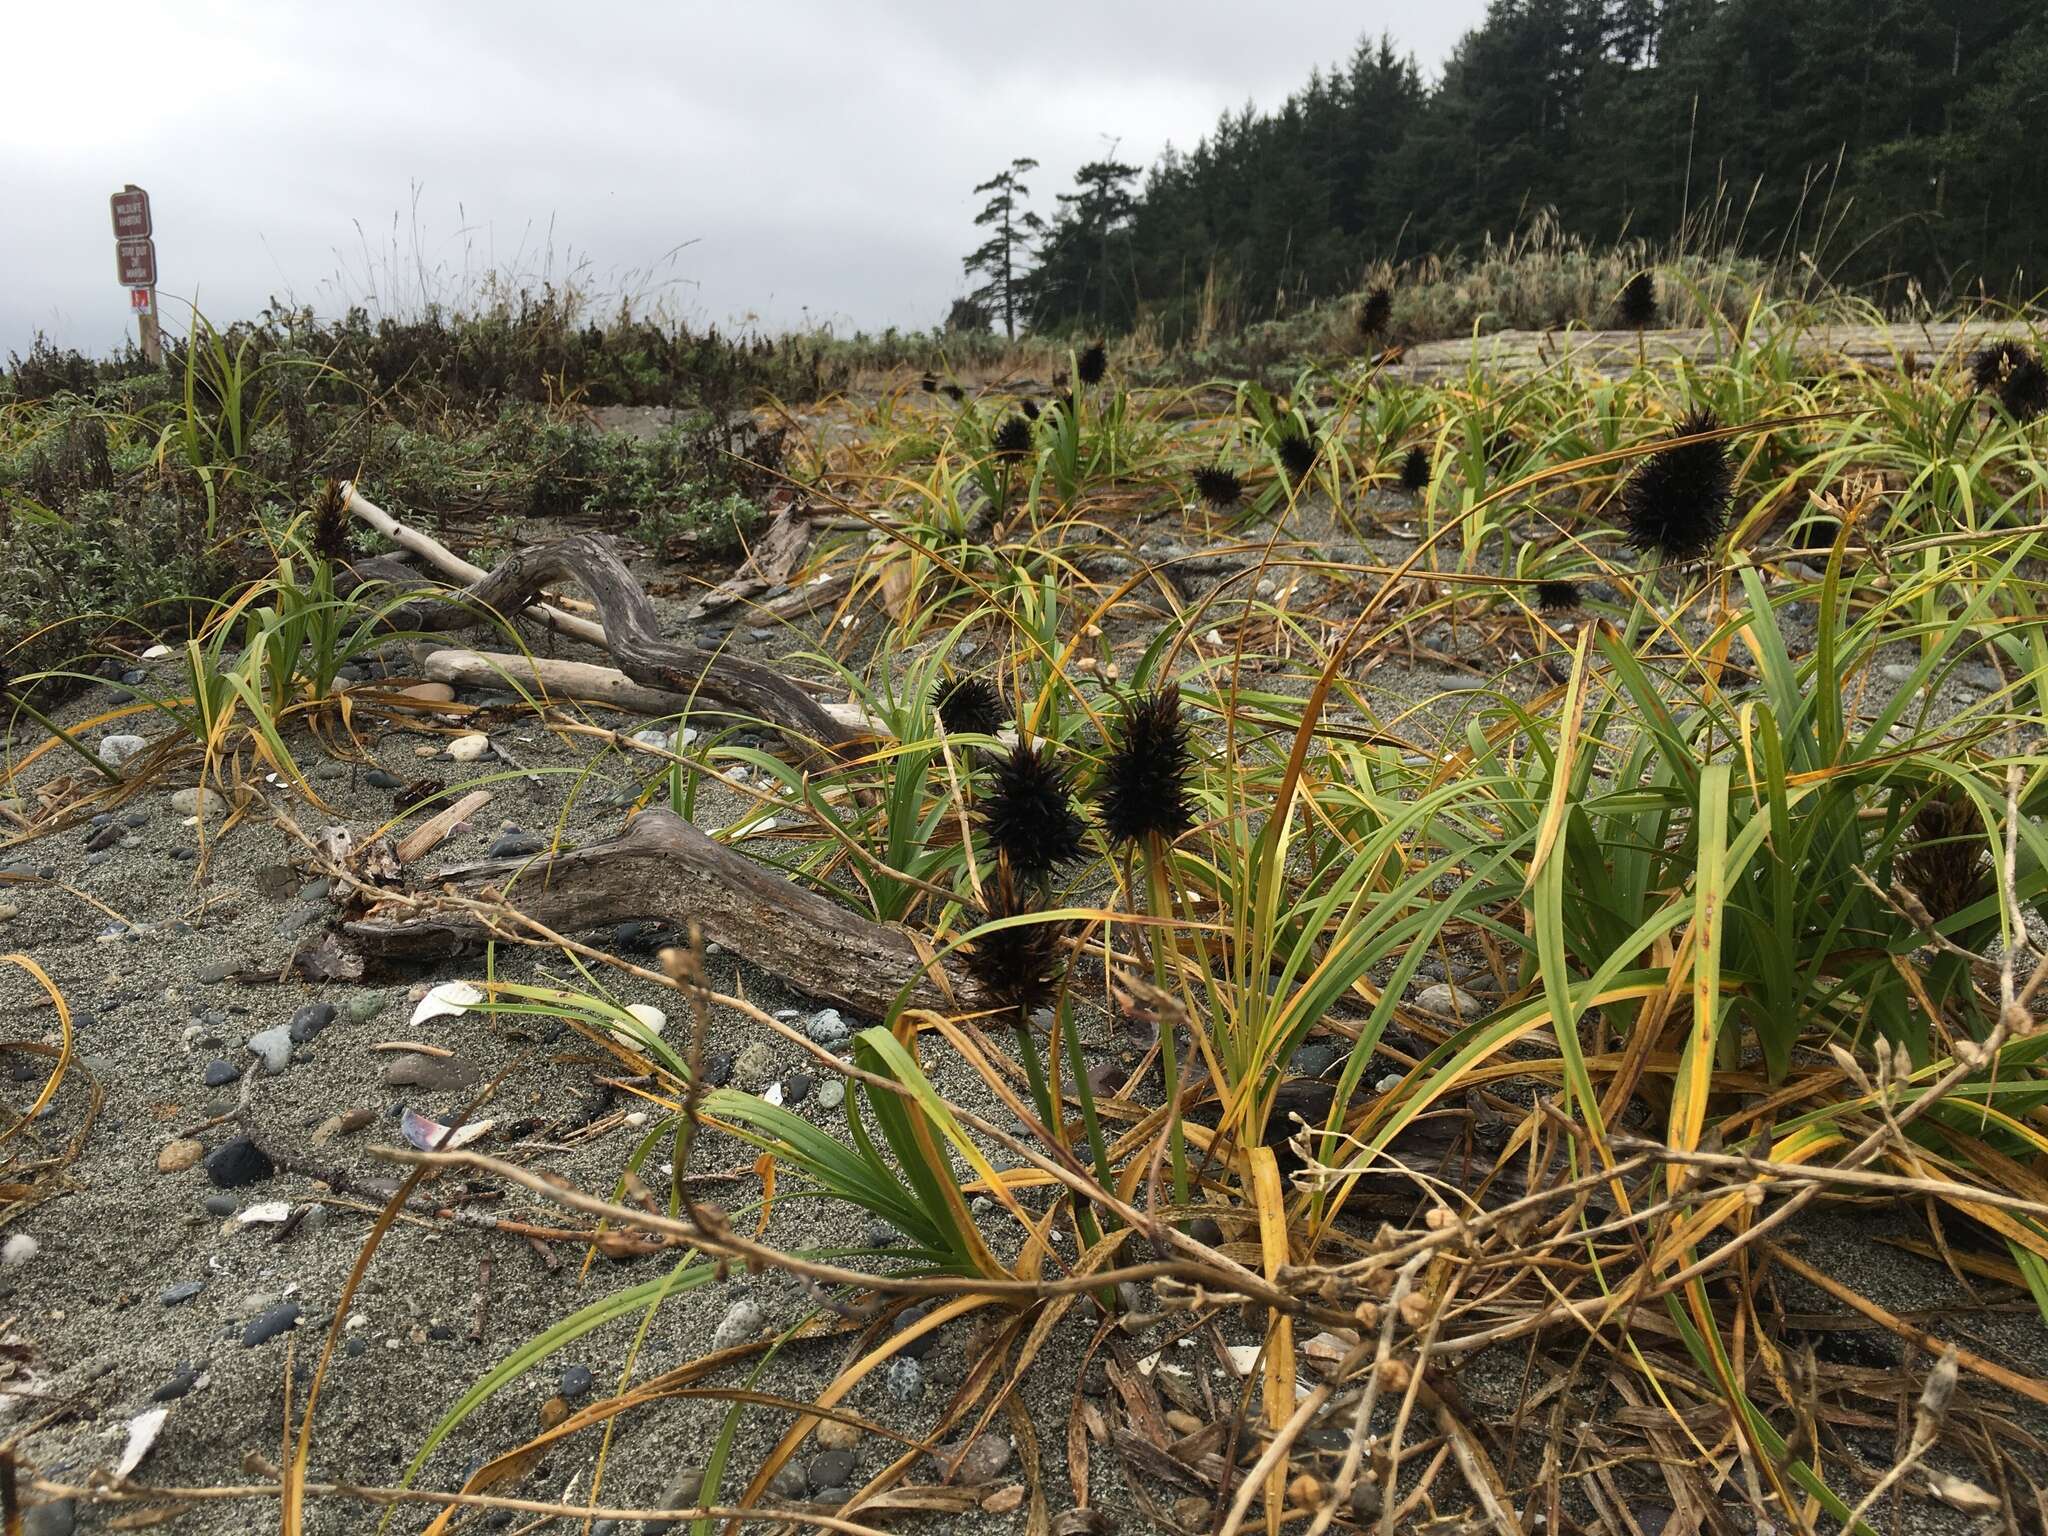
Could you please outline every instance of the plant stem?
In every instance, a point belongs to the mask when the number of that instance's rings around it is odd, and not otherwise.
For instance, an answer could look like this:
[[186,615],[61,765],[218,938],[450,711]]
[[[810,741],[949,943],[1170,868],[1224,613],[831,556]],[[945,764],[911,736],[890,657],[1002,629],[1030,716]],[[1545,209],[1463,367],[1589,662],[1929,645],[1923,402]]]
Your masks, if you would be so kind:
[[[1184,1136],[1181,1122],[1177,1046],[1171,1021],[1162,1017],[1159,1026],[1159,1041],[1167,1111],[1167,1137],[1175,1202],[1184,1207],[1190,1200]],[[1170,915],[1173,906],[1165,866],[1167,853],[1155,833],[1146,838],[1145,857],[1150,915],[1159,919]],[[1148,935],[1155,985],[1163,993],[1171,994],[1166,950],[1171,941],[1169,928],[1157,926]]]
[[102,761],[67,730],[47,717],[18,694],[7,695],[7,701],[31,718],[109,781],[117,784],[121,782],[120,773]]

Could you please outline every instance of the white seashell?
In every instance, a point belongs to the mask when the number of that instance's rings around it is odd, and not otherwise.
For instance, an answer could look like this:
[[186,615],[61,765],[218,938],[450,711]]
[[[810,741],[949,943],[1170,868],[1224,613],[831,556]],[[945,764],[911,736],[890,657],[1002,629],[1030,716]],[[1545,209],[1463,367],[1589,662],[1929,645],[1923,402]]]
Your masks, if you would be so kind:
[[411,1024],[416,1026],[425,1021],[442,1016],[458,1016],[485,1000],[483,991],[467,980],[441,983],[432,988],[416,1007],[411,1017]]
[[141,655],[142,660],[153,660],[165,658],[172,654],[172,649],[167,644],[156,644],[146,649]]
[[128,1422],[126,1443],[116,1469],[116,1478],[126,1478],[141,1463],[153,1446],[169,1414],[169,1407],[157,1407],[140,1414]]
[[401,1130],[407,1140],[418,1149],[425,1151],[454,1151],[483,1135],[496,1123],[490,1119],[469,1123],[452,1132],[444,1125],[409,1108],[401,1115]]
[[262,1224],[281,1224],[289,1218],[291,1207],[290,1201],[272,1201],[253,1205],[237,1213],[236,1220],[245,1225]]
[[784,1096],[782,1084],[779,1080],[766,1087],[761,1096],[764,1102],[774,1106],[781,1106],[784,1102]]

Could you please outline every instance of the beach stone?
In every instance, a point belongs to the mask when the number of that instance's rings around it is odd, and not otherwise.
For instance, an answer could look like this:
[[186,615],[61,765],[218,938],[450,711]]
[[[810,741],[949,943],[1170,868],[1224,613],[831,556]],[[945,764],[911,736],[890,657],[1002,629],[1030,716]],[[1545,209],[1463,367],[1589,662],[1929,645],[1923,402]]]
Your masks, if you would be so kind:
[[190,1393],[196,1385],[200,1372],[189,1364],[181,1364],[173,1376],[152,1393],[151,1400],[159,1403],[175,1401],[181,1399]]
[[820,1445],[832,1450],[849,1451],[857,1447],[864,1437],[864,1432],[856,1425],[841,1422],[837,1420],[821,1420],[813,1436]]
[[172,1173],[184,1171],[194,1166],[204,1154],[203,1144],[196,1139],[182,1138],[165,1144],[158,1154],[157,1167],[160,1173]]
[[203,1288],[203,1282],[195,1280],[188,1280],[175,1283],[164,1288],[159,1295],[160,1304],[166,1307],[176,1306],[197,1296]]
[[207,1197],[201,1201],[202,1208],[210,1215],[224,1218],[233,1215],[238,1208],[239,1202],[232,1194],[216,1194]]
[[836,1009],[827,1008],[812,1016],[804,1025],[804,1033],[813,1043],[829,1048],[842,1044],[851,1037],[851,1028]]
[[815,1081],[809,1073],[799,1071],[790,1074],[783,1080],[784,1088],[785,1102],[793,1104],[802,1102],[809,1097]]
[[385,1005],[385,997],[379,993],[371,992],[359,994],[349,999],[346,1005],[346,1011],[350,1022],[357,1024],[367,1023],[378,1015]]
[[970,1483],[983,1483],[991,1481],[1002,1474],[1010,1465],[1012,1450],[1008,1437],[990,1430],[977,1437],[968,1447],[958,1472],[959,1478]]
[[137,735],[123,733],[106,736],[97,745],[97,755],[100,761],[108,767],[119,769],[147,748],[147,739]]
[[1292,1060],[1292,1070],[1306,1077],[1321,1077],[1348,1054],[1349,1047],[1334,1041],[1310,1041],[1296,1051]]
[[766,1312],[751,1299],[742,1298],[733,1304],[720,1320],[713,1334],[711,1343],[714,1351],[728,1349],[752,1341],[767,1323]]
[[293,1040],[288,1025],[277,1025],[250,1036],[245,1049],[261,1058],[266,1074],[273,1075],[281,1074],[289,1064]]
[[430,681],[410,685],[398,690],[398,697],[433,703],[445,703],[454,701],[456,691],[447,683]]
[[547,840],[536,834],[520,831],[509,831],[493,841],[487,851],[487,856],[495,858],[511,858],[530,857],[540,854],[548,847]]
[[885,1372],[884,1385],[889,1397],[904,1405],[913,1405],[923,1397],[925,1386],[925,1372],[918,1360],[899,1356],[891,1361]]
[[559,1392],[564,1399],[575,1400],[590,1392],[594,1383],[593,1373],[586,1367],[579,1364],[573,1364],[564,1369],[560,1378]]
[[706,1084],[716,1087],[725,1085],[731,1081],[734,1071],[735,1063],[731,1054],[721,1052],[710,1055],[703,1061],[703,1077]]
[[[937,1334],[934,1330],[898,1347],[895,1359],[920,1360],[927,1355],[937,1342]],[[928,1313],[928,1307],[920,1305],[905,1309],[896,1319],[892,1327],[892,1333],[901,1334],[922,1320]]]
[[839,1107],[845,1099],[846,1088],[843,1080],[832,1076],[819,1086],[816,1095],[816,1102],[821,1109],[833,1109]]
[[203,1084],[211,1089],[227,1086],[236,1082],[239,1076],[238,1070],[226,1060],[216,1059],[208,1064],[203,1073]]
[[71,1536],[76,1529],[76,1503],[72,1498],[63,1498],[28,1509],[23,1516],[21,1528],[24,1536]]
[[1415,1006],[1424,1010],[1469,1021],[1483,1017],[1489,1008],[1483,999],[1450,983],[1437,983],[1417,991],[1413,1000]]
[[672,923],[659,919],[635,919],[618,924],[614,931],[614,947],[625,952],[651,953],[661,947],[679,942],[680,936]]
[[803,1470],[794,1464],[784,1464],[770,1481],[769,1490],[782,1500],[790,1501],[802,1500],[808,1493],[810,1484]]
[[469,762],[478,760],[490,751],[489,737],[482,733],[467,733],[456,738],[445,748],[445,755],[454,761]]
[[875,1249],[889,1249],[898,1246],[903,1240],[902,1235],[893,1224],[882,1218],[876,1217],[868,1222],[864,1235],[865,1246]]
[[855,1469],[855,1458],[849,1449],[827,1449],[813,1456],[806,1467],[808,1490],[814,1492],[845,1486],[849,1483]]
[[240,1336],[244,1348],[254,1348],[296,1327],[301,1317],[301,1309],[296,1302],[285,1301],[278,1303],[259,1313],[246,1324]]
[[210,1180],[222,1190],[243,1187],[269,1178],[275,1170],[270,1158],[248,1137],[241,1136],[224,1143],[205,1159],[205,1169]]
[[402,787],[404,781],[397,776],[382,768],[371,768],[364,776],[365,782],[369,787],[385,790],[392,790]]
[[757,1041],[745,1048],[735,1062],[735,1074],[740,1087],[753,1089],[765,1086],[775,1075],[775,1052],[766,1042]]
[[412,1087],[431,1092],[463,1089],[481,1081],[483,1074],[481,1067],[461,1057],[438,1058],[414,1052],[400,1054],[387,1066],[382,1076],[383,1084],[392,1087]]
[[294,1013],[288,1025],[288,1031],[292,1042],[303,1044],[311,1041],[335,1020],[336,1014],[335,1006],[324,1001],[303,1006]]

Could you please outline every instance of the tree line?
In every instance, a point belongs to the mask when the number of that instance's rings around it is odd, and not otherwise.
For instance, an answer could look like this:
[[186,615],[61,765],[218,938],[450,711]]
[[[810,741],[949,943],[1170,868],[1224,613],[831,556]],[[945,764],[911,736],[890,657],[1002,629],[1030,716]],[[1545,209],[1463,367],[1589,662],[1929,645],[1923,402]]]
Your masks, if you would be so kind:
[[974,280],[965,318],[1042,331],[1123,331],[1148,318],[1172,341],[1208,310],[1256,320],[1355,286],[1371,263],[1470,249],[1550,209],[1564,230],[1597,242],[1625,238],[1743,251],[1812,268],[1831,280],[1897,296],[1908,282],[1935,296],[1975,289],[2029,296],[2041,282],[2037,242],[2048,217],[2048,9],[2038,0],[1491,0],[1485,20],[1459,42],[1433,85],[1389,36],[1363,40],[1342,66],[1318,70],[1276,109],[1230,112],[1191,150],[1168,148],[1148,170],[1109,157],[1083,166],[1047,218],[1028,210],[1030,159],[1020,159],[977,190],[994,194],[978,222],[991,234],[963,263]]

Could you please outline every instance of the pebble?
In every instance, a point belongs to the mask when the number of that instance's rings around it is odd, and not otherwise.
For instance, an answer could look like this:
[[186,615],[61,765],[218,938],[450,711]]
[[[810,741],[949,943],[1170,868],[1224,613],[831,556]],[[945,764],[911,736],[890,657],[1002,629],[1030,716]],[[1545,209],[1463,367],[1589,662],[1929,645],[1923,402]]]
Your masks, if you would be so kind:
[[520,831],[510,831],[491,842],[486,855],[495,858],[523,858],[538,855],[548,847],[548,841],[536,834]]
[[811,1457],[806,1469],[809,1491],[816,1492],[848,1485],[854,1472],[855,1458],[849,1449],[827,1449]]
[[915,1404],[922,1398],[925,1387],[925,1373],[923,1367],[917,1360],[898,1356],[891,1361],[885,1372],[884,1385],[890,1397],[905,1405]]
[[815,1432],[815,1438],[819,1444],[831,1450],[848,1451],[856,1447],[865,1436],[859,1426],[835,1420],[821,1420]]
[[223,1190],[243,1187],[269,1178],[275,1170],[270,1158],[248,1137],[242,1135],[225,1142],[205,1159],[205,1168],[210,1181]]
[[740,1086],[749,1089],[756,1089],[766,1085],[775,1075],[775,1052],[766,1042],[758,1041],[744,1048],[735,1062],[735,1075]]
[[445,755],[452,760],[462,762],[477,761],[491,749],[488,736],[482,733],[467,733],[456,738],[445,748]]
[[160,1304],[166,1307],[176,1306],[197,1296],[203,1288],[203,1282],[195,1280],[188,1280],[175,1283],[164,1288],[159,1295]]
[[721,1052],[710,1055],[703,1061],[703,1077],[706,1084],[716,1087],[725,1085],[730,1082],[734,1072],[734,1059],[731,1054]]
[[805,1023],[804,1032],[813,1043],[829,1048],[843,1043],[851,1037],[851,1028],[836,1009],[827,1008],[814,1015]]
[[637,919],[620,923],[615,928],[613,938],[615,948],[625,952],[651,953],[664,946],[679,943],[680,936],[672,924],[659,919]]
[[40,1242],[27,1233],[16,1233],[0,1244],[0,1270],[12,1270],[20,1268],[32,1261],[40,1251]]
[[1333,1041],[1311,1041],[1296,1051],[1292,1060],[1292,1070],[1306,1077],[1321,1077],[1348,1054],[1348,1047]]
[[382,994],[371,992],[356,995],[349,1000],[346,1006],[347,1016],[352,1023],[360,1024],[369,1022],[379,1014],[385,1005],[385,999]]
[[76,1529],[76,1503],[72,1498],[63,1498],[47,1503],[38,1505],[25,1511],[21,1527],[23,1536],[71,1536]]
[[769,1481],[769,1491],[784,1501],[795,1501],[805,1498],[809,1490],[809,1481],[802,1469],[794,1464],[784,1464]]
[[301,1309],[296,1302],[285,1301],[278,1303],[259,1313],[246,1324],[240,1336],[244,1348],[254,1348],[296,1327],[301,1317]]
[[203,1077],[204,1085],[210,1088],[219,1088],[235,1083],[239,1076],[238,1070],[226,1060],[216,1059],[208,1064],[204,1070]]
[[196,979],[203,984],[216,985],[223,983],[232,967],[229,962],[218,961],[205,964],[196,972]]
[[398,697],[433,703],[453,702],[456,693],[451,685],[441,682],[430,681],[410,685],[399,690]]
[[288,1033],[293,1042],[303,1044],[311,1041],[334,1021],[336,1008],[331,1003],[319,1002],[300,1007],[293,1015],[288,1026]]
[[892,1249],[903,1241],[902,1235],[893,1224],[882,1218],[877,1217],[870,1220],[864,1232],[865,1246],[874,1249]]
[[979,1436],[969,1445],[960,1465],[958,1476],[967,1483],[982,1483],[992,1481],[1008,1468],[1012,1455],[1012,1448],[1007,1437],[991,1430]]
[[1487,1014],[1488,1006],[1484,1000],[1469,992],[1448,983],[1437,983],[1417,991],[1413,1000],[1417,1008],[1443,1015],[1469,1020],[1475,1020]]
[[405,1052],[389,1063],[382,1074],[382,1082],[388,1087],[412,1087],[430,1092],[456,1090],[472,1086],[482,1080],[482,1068],[460,1056],[443,1058]]
[[809,1096],[814,1085],[814,1080],[810,1074],[805,1072],[793,1072],[783,1080],[785,1102],[790,1104],[801,1103]]
[[182,1364],[171,1378],[153,1392],[151,1400],[158,1403],[175,1401],[183,1398],[196,1386],[200,1372],[189,1364]]
[[817,1088],[816,1101],[821,1109],[833,1109],[839,1107],[845,1099],[846,1088],[843,1080],[836,1077],[829,1078]]
[[18,905],[10,902],[0,902],[0,922],[6,922],[19,915],[20,909]]
[[202,1202],[202,1208],[211,1215],[224,1218],[233,1215],[240,1204],[232,1194],[216,1194],[206,1197]]
[[[920,1335],[897,1349],[895,1359],[920,1360],[927,1355],[937,1342],[937,1329]],[[905,1309],[896,1319],[892,1327],[892,1333],[901,1334],[923,1320],[929,1309],[920,1305]]]
[[758,1304],[749,1299],[742,1298],[729,1308],[716,1327],[711,1342],[714,1351],[732,1348],[752,1341],[766,1324],[766,1314]]
[[357,1108],[338,1115],[327,1117],[314,1131],[311,1139],[316,1144],[323,1144],[339,1135],[348,1134],[364,1129],[375,1120],[375,1112],[366,1108]]
[[118,769],[147,748],[147,740],[139,735],[125,734],[114,734],[102,738],[97,747],[97,757],[106,766]]
[[575,1400],[589,1393],[594,1383],[593,1373],[586,1367],[579,1364],[572,1364],[563,1370],[559,1384],[560,1395],[566,1399]]
[[203,1144],[196,1139],[182,1138],[167,1143],[158,1153],[157,1166],[159,1173],[174,1173],[184,1171],[194,1166],[204,1154]]
[[276,1075],[284,1071],[290,1061],[293,1039],[288,1025],[277,1025],[252,1035],[246,1043],[246,1049],[261,1058],[267,1075]]

